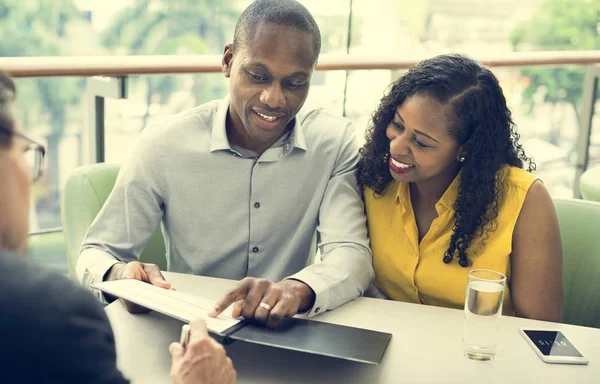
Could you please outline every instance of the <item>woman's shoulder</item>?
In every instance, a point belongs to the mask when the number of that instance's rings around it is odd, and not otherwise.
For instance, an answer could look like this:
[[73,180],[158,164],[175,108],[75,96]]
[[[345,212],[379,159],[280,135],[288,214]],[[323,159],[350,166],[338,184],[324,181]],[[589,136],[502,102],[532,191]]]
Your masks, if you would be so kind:
[[527,171],[515,166],[505,165],[502,169],[502,182],[509,188],[515,188],[527,192],[536,180],[540,180],[537,176]]

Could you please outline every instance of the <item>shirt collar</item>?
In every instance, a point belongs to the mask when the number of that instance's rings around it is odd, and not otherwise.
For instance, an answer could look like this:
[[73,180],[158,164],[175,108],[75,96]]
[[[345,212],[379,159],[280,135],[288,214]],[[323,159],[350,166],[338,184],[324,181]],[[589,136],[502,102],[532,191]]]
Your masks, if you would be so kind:
[[460,177],[461,173],[459,172],[450,185],[446,190],[436,205],[436,210],[440,213],[440,208],[444,208],[448,210],[453,210],[454,204],[458,196],[458,190],[460,183]]
[[306,151],[307,149],[306,142],[304,134],[304,130],[300,122],[301,117],[297,115],[294,119],[294,126],[291,131],[289,139],[290,139],[289,143],[294,147]]
[[[212,152],[220,150],[233,150],[227,138],[226,126],[227,116],[230,105],[229,96],[227,96],[219,102],[215,116],[213,120],[212,127],[210,151]],[[283,138],[288,137],[288,143],[293,147],[306,151],[307,149],[306,142],[299,115],[294,118],[294,125],[289,135],[284,135]],[[277,143],[281,144],[279,139]]]
[[410,185],[407,183],[399,183],[395,181],[393,182],[398,184],[396,194],[396,202],[398,205],[399,203],[403,213],[406,210],[410,203],[409,198],[410,198],[408,186]]
[[227,137],[226,130],[226,125],[227,115],[229,107],[229,96],[219,101],[216,113],[212,123],[211,137],[210,150],[212,152],[219,150],[232,150]]
[[[453,210],[454,203],[458,196],[458,190],[460,183],[460,177],[461,173],[459,172],[450,185],[436,204],[436,210],[438,214],[445,210]],[[396,202],[401,204],[404,210],[408,207],[409,203],[410,196],[409,192],[408,183],[398,183],[396,195]]]

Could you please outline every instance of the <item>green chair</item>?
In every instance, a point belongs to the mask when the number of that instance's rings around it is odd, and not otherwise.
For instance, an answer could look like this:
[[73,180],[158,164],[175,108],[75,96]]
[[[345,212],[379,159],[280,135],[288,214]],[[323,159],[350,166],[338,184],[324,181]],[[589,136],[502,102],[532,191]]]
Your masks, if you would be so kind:
[[563,253],[564,323],[600,328],[600,203],[583,200],[571,200],[555,199],[554,203],[557,213],[561,233]]
[[595,167],[590,169],[589,169],[582,174],[580,181],[580,191],[583,199],[593,201],[600,202],[600,167]]
[[[78,168],[68,178],[62,197],[61,212],[64,237],[66,245],[67,261],[69,272],[72,278],[76,278],[75,268],[84,236],[112,190],[119,170],[119,165],[101,163]],[[157,264],[162,270],[166,270],[166,254],[164,241],[160,227],[146,246],[140,257],[140,261]]]

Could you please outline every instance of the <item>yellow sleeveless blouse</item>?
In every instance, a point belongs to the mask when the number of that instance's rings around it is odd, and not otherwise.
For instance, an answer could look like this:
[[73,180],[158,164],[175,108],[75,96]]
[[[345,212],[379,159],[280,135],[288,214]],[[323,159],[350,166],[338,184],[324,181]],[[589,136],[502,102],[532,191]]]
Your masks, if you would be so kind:
[[451,239],[454,213],[453,205],[457,196],[460,174],[456,177],[436,205],[438,217],[434,219],[429,230],[419,244],[418,232],[407,183],[400,183],[393,181],[387,186],[382,195],[376,195],[370,188],[364,192],[376,285],[391,299],[401,301],[461,309],[464,305],[469,269],[491,269],[507,275],[507,283],[503,307],[503,315],[515,315],[510,292],[510,257],[512,250],[513,231],[528,190],[538,178],[527,172],[515,167],[505,166],[502,171],[499,211],[494,231],[489,234],[483,243],[480,239],[475,239],[467,252],[471,264],[466,268],[459,266],[456,258],[447,265],[442,260]]

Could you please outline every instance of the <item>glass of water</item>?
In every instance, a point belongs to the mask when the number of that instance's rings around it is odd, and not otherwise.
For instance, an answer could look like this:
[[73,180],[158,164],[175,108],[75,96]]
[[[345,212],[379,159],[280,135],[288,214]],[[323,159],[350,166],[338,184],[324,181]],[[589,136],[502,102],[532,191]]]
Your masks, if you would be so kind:
[[476,269],[469,272],[464,310],[465,314],[462,349],[465,356],[475,360],[490,360],[495,357],[497,340],[497,327],[501,315],[506,281],[506,276],[501,273],[492,270]]

